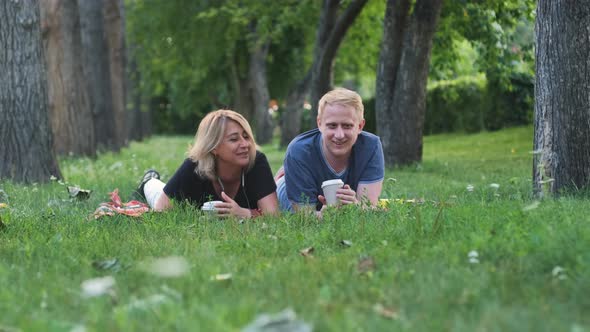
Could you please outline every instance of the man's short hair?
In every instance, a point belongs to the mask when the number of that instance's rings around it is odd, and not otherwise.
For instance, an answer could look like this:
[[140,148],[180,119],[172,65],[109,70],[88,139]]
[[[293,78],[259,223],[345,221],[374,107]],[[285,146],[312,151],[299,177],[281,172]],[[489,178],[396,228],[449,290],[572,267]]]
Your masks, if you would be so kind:
[[318,117],[322,118],[321,117],[327,105],[343,105],[352,107],[356,112],[359,117],[359,121],[364,119],[364,108],[361,97],[357,92],[343,88],[337,88],[333,90],[326,93],[320,100],[318,104]]

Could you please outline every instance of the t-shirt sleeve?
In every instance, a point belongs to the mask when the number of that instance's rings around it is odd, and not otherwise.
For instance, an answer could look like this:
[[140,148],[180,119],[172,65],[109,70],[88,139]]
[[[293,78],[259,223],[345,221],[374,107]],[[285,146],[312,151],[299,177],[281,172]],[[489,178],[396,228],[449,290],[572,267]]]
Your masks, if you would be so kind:
[[384,176],[384,158],[382,145],[380,140],[378,138],[375,143],[376,145],[371,155],[365,156],[368,160],[366,166],[361,173],[359,184],[368,184],[376,182],[383,180]]
[[180,201],[186,199],[195,200],[196,198],[195,190],[203,190],[203,188],[195,188],[195,179],[196,175],[195,172],[196,164],[189,159],[186,159],[167,183],[163,189],[165,194],[170,198]]
[[257,151],[254,167],[248,172],[247,177],[248,181],[246,185],[250,197],[257,201],[276,191],[276,184],[270,166],[266,157],[263,153]]
[[288,199],[295,204],[304,205],[309,204],[314,206],[317,202],[318,188],[317,188],[313,174],[308,166],[300,160],[292,158],[291,156],[287,155],[284,162],[285,172],[285,182]]

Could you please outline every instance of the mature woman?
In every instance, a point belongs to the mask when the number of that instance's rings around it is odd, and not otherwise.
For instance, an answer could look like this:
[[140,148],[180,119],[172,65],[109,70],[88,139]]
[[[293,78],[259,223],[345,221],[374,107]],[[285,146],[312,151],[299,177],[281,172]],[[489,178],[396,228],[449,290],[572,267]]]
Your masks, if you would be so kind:
[[187,200],[198,207],[202,206],[204,202],[218,200],[223,202],[214,205],[219,216],[235,216],[239,218],[248,218],[263,214],[275,214],[279,210],[275,184],[271,170],[265,155],[257,150],[250,125],[242,115],[230,110],[217,110],[206,115],[201,122],[196,133],[194,144],[189,148],[188,157],[166,184],[159,180],[159,174],[152,169],[146,172],[138,189],[139,194],[144,194],[150,207],[157,211],[165,210],[171,206],[170,199],[181,201]]

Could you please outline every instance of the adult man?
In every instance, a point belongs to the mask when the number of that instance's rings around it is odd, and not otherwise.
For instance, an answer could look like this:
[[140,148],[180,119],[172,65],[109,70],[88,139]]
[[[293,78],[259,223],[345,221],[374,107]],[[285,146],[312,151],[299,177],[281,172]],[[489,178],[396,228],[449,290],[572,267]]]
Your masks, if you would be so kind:
[[323,181],[334,179],[342,179],[345,185],[337,191],[337,197],[342,204],[356,204],[366,200],[372,205],[376,205],[382,189],[384,174],[384,162],[382,146],[379,137],[362,130],[365,123],[362,99],[356,92],[342,88],[338,88],[325,94],[318,104],[317,128],[299,135],[288,146],[284,161],[284,168],[277,176],[277,192],[281,209],[288,211],[296,211],[303,207],[314,207],[321,217],[322,206],[326,204],[321,187]]

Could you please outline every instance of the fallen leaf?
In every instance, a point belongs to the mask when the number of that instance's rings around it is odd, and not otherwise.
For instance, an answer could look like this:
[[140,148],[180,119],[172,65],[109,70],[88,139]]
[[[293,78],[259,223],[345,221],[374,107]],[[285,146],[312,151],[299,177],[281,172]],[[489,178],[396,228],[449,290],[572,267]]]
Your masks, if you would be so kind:
[[397,310],[393,308],[389,308],[384,306],[383,305],[378,303],[373,306],[374,311],[383,317],[394,320],[399,318],[399,314]]
[[365,257],[361,257],[357,265],[357,271],[361,274],[365,274],[373,271],[376,267],[376,265],[373,258],[369,256],[363,256]]
[[232,277],[232,274],[230,273],[225,273],[223,274],[218,274],[211,277],[211,280],[214,281],[231,281]]
[[311,247],[305,248],[299,251],[302,256],[307,257],[313,257],[312,254],[314,251],[315,250],[313,246]]
[[263,313],[257,316],[255,320],[242,329],[242,332],[312,332],[312,326],[302,320],[298,320],[295,313],[290,307],[278,313],[274,314]]
[[352,246],[352,242],[349,240],[343,240],[339,243],[342,245],[346,247],[348,247]]
[[8,204],[4,203],[0,203],[0,209],[5,208],[9,207],[8,206]]
[[116,258],[113,259],[111,259],[99,261],[93,261],[92,264],[93,267],[98,270],[109,270],[117,272],[121,269],[120,261]]
[[89,198],[92,191],[90,190],[81,189],[81,188],[73,186],[68,186],[67,189],[70,196],[79,200],[85,200]]

